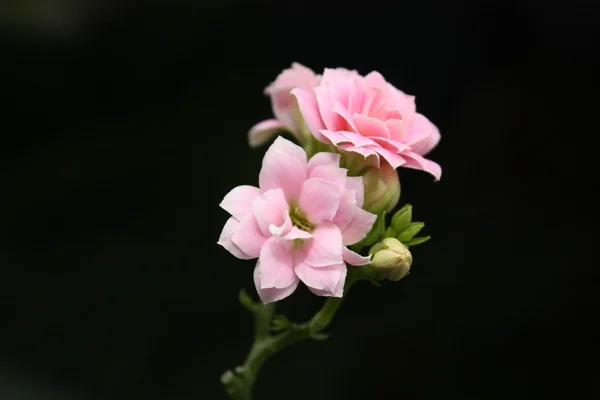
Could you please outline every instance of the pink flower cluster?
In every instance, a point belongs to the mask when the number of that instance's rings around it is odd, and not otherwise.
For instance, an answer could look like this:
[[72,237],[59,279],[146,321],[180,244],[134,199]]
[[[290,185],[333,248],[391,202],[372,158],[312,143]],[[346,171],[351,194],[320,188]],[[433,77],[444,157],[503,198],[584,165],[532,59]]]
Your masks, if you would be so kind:
[[[224,227],[218,243],[239,259],[258,259],[254,272],[255,286],[263,303],[278,301],[290,295],[301,281],[316,295],[342,297],[348,264],[356,266],[370,264],[370,258],[351,251],[348,247],[361,241],[372,229],[377,217],[374,213],[389,212],[397,205],[400,194],[400,185],[396,168],[405,167],[427,171],[439,181],[441,174],[440,165],[423,157],[439,143],[439,130],[424,116],[416,112],[415,98],[402,92],[389,83],[376,71],[365,76],[343,68],[325,69],[322,76],[295,62],[291,68],[284,70],[264,92],[270,96],[275,118],[258,123],[249,132],[249,144],[254,147],[265,143],[280,131],[290,132],[301,146],[279,137],[274,141],[265,154],[259,177],[259,187],[239,186],[230,191],[219,205],[231,215]],[[349,170],[339,167],[342,159]]]
[[280,129],[290,131],[299,141],[306,140],[307,132],[319,141],[336,147],[338,151],[356,153],[364,157],[372,165],[378,168],[382,162],[388,164],[394,169],[401,166],[425,171],[433,175],[437,181],[441,178],[441,169],[438,164],[423,157],[438,144],[440,137],[438,129],[424,116],[416,112],[415,98],[399,90],[385,80],[379,73],[374,71],[363,77],[356,72],[341,68],[324,70],[322,76],[295,62],[290,69],[284,70],[265,91],[271,98],[275,118],[258,123],[249,132],[250,145],[256,146],[265,142]]
[[218,243],[238,258],[245,259],[259,258],[254,272],[254,281],[261,300],[265,303],[280,300],[290,295],[301,281],[316,295],[341,297],[347,270],[346,262],[352,265],[367,265],[371,259],[353,252],[346,247],[363,239],[375,223],[376,216],[362,209],[364,198],[362,177],[348,177],[345,169],[339,167],[340,154],[320,152],[308,160],[304,149],[279,136],[265,154],[259,177],[259,187],[239,186],[228,193],[219,205],[232,215],[225,225]]

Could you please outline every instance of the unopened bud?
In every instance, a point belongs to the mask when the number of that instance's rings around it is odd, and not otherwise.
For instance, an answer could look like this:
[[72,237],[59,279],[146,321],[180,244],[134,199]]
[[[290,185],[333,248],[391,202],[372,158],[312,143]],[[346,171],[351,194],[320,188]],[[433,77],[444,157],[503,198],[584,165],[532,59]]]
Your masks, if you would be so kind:
[[364,203],[363,208],[370,212],[378,215],[383,211],[389,212],[397,205],[400,198],[401,189],[397,171],[389,166],[385,166],[381,168],[371,168],[363,175],[364,193]]
[[395,238],[386,238],[374,245],[369,252],[373,257],[370,265],[374,274],[377,279],[388,279],[392,281],[397,281],[405,277],[409,272],[412,262],[412,255],[408,248]]

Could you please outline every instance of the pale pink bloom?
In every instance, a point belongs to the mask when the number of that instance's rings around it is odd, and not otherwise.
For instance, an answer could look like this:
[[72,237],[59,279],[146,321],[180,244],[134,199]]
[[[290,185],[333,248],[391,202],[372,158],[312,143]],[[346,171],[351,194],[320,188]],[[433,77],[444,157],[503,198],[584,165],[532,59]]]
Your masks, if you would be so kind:
[[248,135],[249,142],[252,147],[256,147],[262,145],[278,132],[283,130],[288,131],[298,140],[302,141],[303,124],[296,100],[290,93],[292,89],[300,88],[311,94],[314,87],[318,85],[321,76],[315,74],[312,70],[297,63],[293,63],[292,67],[281,72],[274,81],[265,90],[265,94],[270,96],[275,119],[269,119],[258,123],[252,127]]
[[415,98],[402,92],[387,82],[379,73],[374,71],[363,77],[356,72],[343,69],[325,69],[319,85],[312,90],[308,90],[304,87],[297,87],[291,91],[297,100],[300,111],[308,128],[317,140],[335,145],[339,150],[360,154],[372,165],[379,167],[381,159],[394,168],[402,166],[427,171],[439,180],[441,176],[441,169],[438,164],[423,157],[438,144],[440,137],[438,129],[424,116],[416,112]]
[[316,295],[341,297],[347,270],[346,262],[352,265],[367,265],[371,260],[350,250],[346,247],[359,241],[370,231],[376,216],[362,209],[364,198],[362,177],[347,177],[347,170],[339,167],[339,154],[319,152],[308,161],[306,154],[302,148],[279,136],[266,152],[259,176],[259,188],[251,186],[238,186],[226,195],[220,206],[231,214],[222,232],[218,243],[239,259],[258,259],[254,273],[254,281],[261,300],[266,304],[289,296],[301,281]]

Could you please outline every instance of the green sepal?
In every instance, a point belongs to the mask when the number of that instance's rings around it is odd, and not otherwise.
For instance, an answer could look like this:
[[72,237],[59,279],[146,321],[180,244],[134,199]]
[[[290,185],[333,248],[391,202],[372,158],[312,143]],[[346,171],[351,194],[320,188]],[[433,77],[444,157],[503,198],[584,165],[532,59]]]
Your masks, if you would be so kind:
[[408,247],[415,246],[426,242],[430,240],[431,238],[431,236],[423,236],[421,237],[415,237],[408,241],[404,243],[403,244]]
[[410,224],[410,225],[407,229],[401,232],[397,237],[398,240],[404,243],[410,241],[415,235],[419,233],[424,226],[425,224],[422,222],[414,222]]
[[409,228],[412,221],[412,207],[410,204],[406,204],[397,211],[392,218],[391,223],[391,230],[395,233],[394,237],[399,233],[404,231]]

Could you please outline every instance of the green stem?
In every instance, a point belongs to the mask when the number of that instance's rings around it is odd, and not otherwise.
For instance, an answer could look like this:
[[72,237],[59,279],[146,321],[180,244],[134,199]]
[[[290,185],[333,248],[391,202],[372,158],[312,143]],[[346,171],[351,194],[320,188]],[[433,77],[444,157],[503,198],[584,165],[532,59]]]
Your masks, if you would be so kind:
[[322,340],[328,338],[322,332],[332,321],[344,298],[353,284],[358,281],[366,278],[361,268],[356,267],[349,269],[342,298],[329,297],[325,302],[322,308],[307,322],[303,324],[290,324],[284,332],[276,335],[268,334],[275,308],[274,303],[266,305],[251,302],[246,294],[242,293],[240,297],[242,304],[252,312],[255,320],[255,330],[254,341],[250,351],[244,363],[233,370],[229,370],[224,373],[221,379],[227,393],[233,400],[251,400],[253,385],[262,366],[270,357],[287,347],[301,340],[308,339]]

